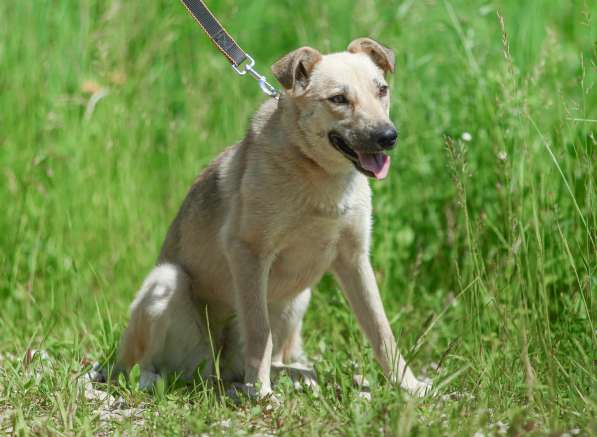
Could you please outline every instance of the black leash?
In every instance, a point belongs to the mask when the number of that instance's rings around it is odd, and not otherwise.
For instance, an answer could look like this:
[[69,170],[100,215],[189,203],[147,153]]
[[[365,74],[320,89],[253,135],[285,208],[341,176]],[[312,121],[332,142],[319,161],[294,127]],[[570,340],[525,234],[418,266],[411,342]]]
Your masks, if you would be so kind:
[[244,52],[230,35],[226,31],[202,0],[181,0],[185,7],[207,34],[214,44],[230,62],[233,68],[239,75],[243,76],[248,73],[257,80],[262,91],[269,96],[278,99],[279,97],[279,91],[273,86],[267,82],[266,78],[254,69],[255,61],[248,53]]

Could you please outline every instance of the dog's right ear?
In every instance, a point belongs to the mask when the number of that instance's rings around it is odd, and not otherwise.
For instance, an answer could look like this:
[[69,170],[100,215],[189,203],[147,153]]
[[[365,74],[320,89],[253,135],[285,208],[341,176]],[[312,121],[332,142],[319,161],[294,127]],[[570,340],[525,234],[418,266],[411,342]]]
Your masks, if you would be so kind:
[[310,77],[314,67],[321,59],[322,55],[315,49],[308,47],[303,47],[291,52],[273,64],[271,68],[274,75],[285,90],[290,91],[294,94],[301,94],[308,86]]

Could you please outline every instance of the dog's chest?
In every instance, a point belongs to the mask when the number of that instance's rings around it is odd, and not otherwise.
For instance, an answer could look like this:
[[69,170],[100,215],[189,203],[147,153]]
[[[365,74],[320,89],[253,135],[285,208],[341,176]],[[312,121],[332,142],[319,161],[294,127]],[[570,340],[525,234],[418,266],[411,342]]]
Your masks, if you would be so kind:
[[340,238],[343,222],[342,217],[333,218],[328,216],[312,215],[294,223],[293,227],[289,228],[282,239],[280,247],[270,272],[269,298],[276,299],[292,296],[308,287],[319,280],[324,273],[329,270],[330,265],[336,256],[338,243]]

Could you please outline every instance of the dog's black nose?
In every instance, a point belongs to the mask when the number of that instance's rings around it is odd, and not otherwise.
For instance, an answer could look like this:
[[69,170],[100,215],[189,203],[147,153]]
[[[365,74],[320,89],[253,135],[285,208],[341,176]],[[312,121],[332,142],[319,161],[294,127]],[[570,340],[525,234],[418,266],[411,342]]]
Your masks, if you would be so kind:
[[377,138],[377,143],[384,149],[391,149],[396,143],[398,135],[397,130],[393,127],[383,129],[378,135]]

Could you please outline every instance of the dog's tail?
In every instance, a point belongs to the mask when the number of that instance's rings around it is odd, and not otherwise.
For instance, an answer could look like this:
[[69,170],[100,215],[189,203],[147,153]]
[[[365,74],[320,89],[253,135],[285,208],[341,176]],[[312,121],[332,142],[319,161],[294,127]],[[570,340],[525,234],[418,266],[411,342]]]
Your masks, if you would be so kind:
[[128,373],[133,366],[138,363],[142,366],[152,366],[151,362],[154,357],[160,355],[165,343],[171,316],[171,299],[178,293],[189,288],[190,278],[181,267],[173,264],[166,263],[157,266],[149,275],[144,282],[131,307],[130,321],[124,333],[120,345],[115,370]]
[[114,368],[114,372],[119,373],[124,372],[128,374],[133,366],[140,361],[145,354],[147,347],[151,340],[147,337],[149,333],[145,328],[147,327],[146,319],[142,308],[137,308],[131,312],[131,317],[128,325],[123,334],[119,347],[117,359]]
[[150,275],[144,283],[139,291],[130,308],[130,317],[129,322],[122,336],[119,346],[117,358],[114,368],[116,374],[123,372],[128,374],[134,365],[141,362],[151,344],[151,340],[150,336],[154,329],[152,329],[152,320],[149,313],[152,299],[152,293],[155,288],[155,284],[150,281],[152,275]]
[[146,340],[139,329],[139,313],[133,310],[131,319],[121,339],[119,346],[116,360],[113,364],[107,363],[101,364],[97,362],[86,376],[92,382],[97,382],[104,383],[117,380],[119,375],[123,373],[127,379],[131,368],[142,358],[145,348]]

